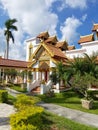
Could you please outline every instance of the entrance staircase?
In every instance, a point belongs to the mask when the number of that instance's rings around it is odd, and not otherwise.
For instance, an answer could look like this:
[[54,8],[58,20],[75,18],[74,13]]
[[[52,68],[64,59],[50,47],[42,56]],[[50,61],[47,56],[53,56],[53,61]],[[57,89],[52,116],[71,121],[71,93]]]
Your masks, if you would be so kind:
[[35,80],[31,83],[30,88],[30,92],[35,94],[36,93],[40,93],[40,80]]

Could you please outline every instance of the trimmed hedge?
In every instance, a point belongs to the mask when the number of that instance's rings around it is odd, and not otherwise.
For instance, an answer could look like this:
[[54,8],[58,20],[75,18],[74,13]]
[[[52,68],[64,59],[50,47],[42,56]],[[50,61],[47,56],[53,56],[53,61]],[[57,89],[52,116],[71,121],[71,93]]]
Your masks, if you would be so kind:
[[22,124],[20,127],[19,125],[15,128],[12,129],[14,130],[39,130],[34,126],[29,124],[27,125]]
[[14,104],[14,107],[16,107],[18,111],[19,110],[26,108],[24,107],[31,106],[35,106],[37,102],[41,101],[38,99],[40,98],[35,97],[31,96],[33,97],[29,96],[26,96],[25,94],[21,94],[17,96],[17,100]]
[[39,130],[41,128],[42,122],[42,115],[44,111],[45,110],[41,107],[36,106],[36,104],[39,100],[39,99],[34,97],[23,95],[25,94],[22,94],[18,96],[17,99],[17,100],[14,105],[17,109],[17,112],[16,113],[11,115],[10,118],[11,130]]
[[37,130],[41,127],[42,123],[42,119],[41,119],[43,111],[43,108],[35,106],[37,107],[33,106],[35,107],[32,107],[30,106],[29,108],[29,106],[27,107],[23,110],[20,111],[15,114],[11,115],[10,119],[10,123],[12,127],[12,130],[18,130],[19,126],[20,127],[26,128],[25,127],[29,130],[32,130],[28,128],[31,127],[31,124],[33,129],[34,127],[34,130],[37,129]]
[[0,90],[0,102],[5,103],[7,103],[8,99],[8,94],[7,90]]

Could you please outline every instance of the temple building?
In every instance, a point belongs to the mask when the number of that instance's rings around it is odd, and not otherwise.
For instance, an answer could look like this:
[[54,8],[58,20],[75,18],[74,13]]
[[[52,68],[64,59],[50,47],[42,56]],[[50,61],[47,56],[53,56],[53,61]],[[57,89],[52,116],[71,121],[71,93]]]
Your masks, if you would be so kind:
[[[52,81],[50,80],[50,76],[55,69],[56,71],[57,63],[59,62],[63,62],[61,63],[66,64],[66,60],[69,59],[71,59],[75,57],[83,57],[84,52],[85,53],[89,55],[91,55],[95,53],[98,54],[98,24],[94,24],[92,28],[92,33],[88,35],[82,36],[80,36],[78,43],[81,47],[78,49],[76,49],[74,45],[71,45],[71,46],[65,41],[67,40],[61,41],[60,42],[56,36],[50,36],[48,32],[42,32],[37,36],[33,38],[27,39],[26,42],[27,47],[26,48],[26,61],[22,61],[6,59],[0,57],[0,79],[3,79],[4,75],[3,76],[3,71],[6,69],[14,69],[20,71],[27,71],[27,76],[25,80],[27,84],[27,90],[30,92],[38,91],[41,95],[42,94],[49,90],[52,85]],[[56,84],[55,83],[54,90],[56,92],[60,92],[63,85],[63,83],[61,82]],[[98,55],[97,58],[98,60]]]
[[[40,85],[40,82],[44,80],[45,81],[47,85],[51,82],[49,78],[50,75],[55,68],[56,70],[56,67],[57,63],[61,61],[64,63],[66,63],[66,59],[69,58],[79,57],[83,57],[83,53],[87,53],[88,55],[92,55],[93,53],[97,53],[98,51],[98,24],[94,24],[92,30],[92,34],[87,35],[83,36],[80,36],[80,38],[78,42],[78,45],[79,43],[81,47],[80,49],[76,49],[75,46],[69,46],[67,42],[65,41],[58,41],[57,37],[55,36],[50,36],[48,32],[42,32],[37,36],[35,38],[27,39],[26,41],[27,45],[26,60],[30,62],[29,67],[30,69],[31,67],[32,75],[32,83],[29,89],[29,91],[30,91]],[[62,86],[62,84],[57,84],[56,87],[55,91],[58,92],[59,92],[60,86]]]

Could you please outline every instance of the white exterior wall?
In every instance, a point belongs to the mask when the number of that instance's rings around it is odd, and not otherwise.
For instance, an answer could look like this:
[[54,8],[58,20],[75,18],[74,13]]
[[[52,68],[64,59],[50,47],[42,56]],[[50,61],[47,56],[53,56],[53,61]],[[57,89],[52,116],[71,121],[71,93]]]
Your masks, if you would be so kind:
[[69,58],[82,57],[84,52],[85,53],[86,53],[86,49],[76,49],[74,50],[66,51],[66,56]]
[[30,60],[29,59],[29,47],[31,43],[33,47],[32,51],[32,55],[36,49],[37,48],[39,44],[39,40],[35,37],[27,40],[26,41],[26,45],[27,43],[26,50],[26,61]]
[[55,63],[53,63],[50,59],[50,67],[56,67]]
[[33,66],[33,68],[38,68],[39,66],[39,61],[37,61]]
[[90,43],[85,43],[81,44],[83,49],[86,49],[86,53],[89,55],[93,55],[91,54],[98,52],[98,39],[97,41],[89,42]]
[[82,48],[81,46],[81,49],[77,49],[68,51],[66,51],[66,54],[68,58],[81,57],[83,57],[84,52],[85,53],[89,55],[93,55],[91,54],[98,52],[98,40],[96,41],[84,43],[81,44]]

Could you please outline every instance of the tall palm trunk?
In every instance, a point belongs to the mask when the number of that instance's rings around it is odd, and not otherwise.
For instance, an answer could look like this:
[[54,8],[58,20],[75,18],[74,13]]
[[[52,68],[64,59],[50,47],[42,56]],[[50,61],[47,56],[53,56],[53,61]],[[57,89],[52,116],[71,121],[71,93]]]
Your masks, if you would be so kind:
[[7,40],[6,51],[6,59],[8,59],[9,55],[9,42]]

